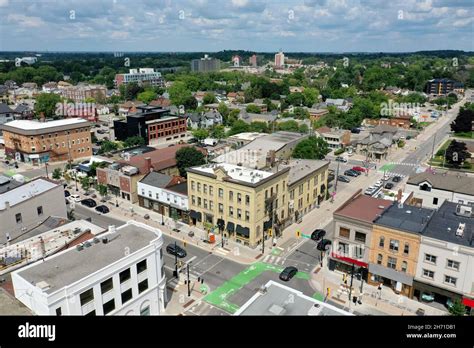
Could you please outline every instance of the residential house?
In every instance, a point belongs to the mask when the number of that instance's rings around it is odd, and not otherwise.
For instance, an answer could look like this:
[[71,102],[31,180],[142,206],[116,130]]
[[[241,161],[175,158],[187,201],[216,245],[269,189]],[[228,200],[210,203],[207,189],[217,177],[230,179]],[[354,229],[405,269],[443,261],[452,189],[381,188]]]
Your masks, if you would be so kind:
[[327,142],[330,149],[341,149],[347,147],[350,143],[351,133],[350,131],[336,128],[332,129],[328,127],[323,127],[316,129],[315,133],[319,137],[323,138]]
[[187,122],[187,126],[194,129],[201,128],[210,128],[214,126],[223,124],[223,118],[219,111],[214,109],[203,113],[194,113],[188,114]]
[[250,113],[244,110],[239,114],[239,118],[248,124],[250,124],[253,122],[262,122],[267,124],[268,125],[276,121],[278,116],[278,112],[275,110],[270,113]]

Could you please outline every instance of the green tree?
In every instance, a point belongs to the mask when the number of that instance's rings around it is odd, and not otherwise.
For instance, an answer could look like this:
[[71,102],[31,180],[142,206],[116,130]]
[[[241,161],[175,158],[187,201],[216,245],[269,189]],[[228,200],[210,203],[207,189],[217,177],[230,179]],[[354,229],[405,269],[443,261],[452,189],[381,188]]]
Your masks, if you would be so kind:
[[88,191],[90,187],[90,181],[88,176],[85,176],[80,179],[80,183],[83,190]]
[[303,134],[307,134],[309,131],[309,127],[305,124],[301,124],[300,126],[299,124],[298,131]]
[[120,85],[119,90],[122,97],[127,100],[132,100],[136,98],[138,94],[144,91],[143,87],[134,82],[126,84],[124,84]]
[[253,132],[264,133],[268,133],[269,131],[268,126],[266,122],[256,121],[250,123],[250,131]]
[[294,158],[305,159],[323,159],[330,151],[327,142],[323,138],[311,136],[303,140],[298,143],[295,148],[292,155]]
[[197,139],[199,141],[201,141],[209,137],[209,132],[207,129],[201,128],[192,131],[193,137]]
[[229,115],[230,111],[226,104],[222,102],[220,103],[219,104],[218,109],[219,113],[223,116],[224,123],[226,124],[228,122],[226,122]]
[[219,140],[224,138],[226,134],[225,133],[225,127],[222,125],[217,125],[213,127],[211,131],[211,137]]
[[238,109],[234,109],[232,110],[231,110],[227,119],[226,125],[231,126],[237,121],[240,113],[240,110]]
[[303,94],[299,92],[295,92],[297,93],[292,93],[286,97],[286,103],[291,104],[289,105],[299,106],[303,105],[305,98]]
[[472,131],[472,123],[474,119],[474,111],[469,108],[469,106],[467,107],[461,108],[456,118],[451,124],[451,130],[455,132],[456,133],[464,132],[468,132]]
[[250,113],[255,113],[259,114],[261,113],[261,109],[256,105],[252,104],[249,104],[248,106],[247,104],[246,111]]
[[249,132],[250,130],[250,126],[242,120],[236,120],[233,124],[227,135],[229,136],[245,132]]
[[143,137],[137,136],[132,136],[134,137],[129,137],[125,139],[124,143],[124,147],[129,148],[129,147],[140,146],[145,145],[145,140]]
[[177,81],[173,83],[173,84],[169,89],[169,93],[171,102],[175,105],[179,106],[180,105],[185,105],[189,102],[190,98],[194,98],[184,82]]
[[212,93],[206,93],[203,98],[203,105],[210,104],[217,102],[217,100],[214,94],[214,93],[210,92]]
[[466,313],[466,308],[459,298],[456,298],[453,303],[453,304],[449,309],[450,314],[453,316],[464,316]]
[[460,168],[466,160],[470,158],[471,156],[470,152],[467,150],[467,146],[464,142],[460,142],[453,140],[450,144],[446,150],[446,162],[455,168]]
[[108,140],[104,140],[101,145],[100,152],[101,154],[110,152],[118,149],[118,144],[114,142]]
[[106,185],[100,184],[98,185],[97,186],[97,190],[102,197],[105,197],[107,195],[108,191],[108,189]]
[[97,168],[103,168],[107,166],[107,162],[95,162],[95,161],[91,164],[90,169],[88,173],[88,176],[92,177],[96,176],[97,172]]
[[152,90],[146,90],[146,91],[139,93],[137,97],[138,100],[144,102],[142,103],[149,104],[153,99],[154,101],[157,97],[157,94]]
[[298,123],[294,120],[287,120],[289,121],[279,122],[277,126],[278,130],[282,131],[297,132],[299,131],[299,127]]
[[303,91],[304,103],[307,107],[310,107],[318,101],[319,92],[316,88],[312,88],[308,87]]
[[178,169],[181,176],[187,177],[187,169],[191,167],[200,165],[205,164],[205,158],[202,152],[193,147],[183,147],[176,152],[176,160]]
[[[41,93],[36,97],[35,102],[34,110],[35,110],[36,117],[40,117],[42,112],[46,118],[57,118],[59,117],[56,113],[58,103],[61,103],[61,98],[59,95],[51,93]],[[65,110],[62,111],[65,112]]]
[[60,168],[55,168],[53,171],[52,175],[53,179],[58,180],[61,178],[62,172]]

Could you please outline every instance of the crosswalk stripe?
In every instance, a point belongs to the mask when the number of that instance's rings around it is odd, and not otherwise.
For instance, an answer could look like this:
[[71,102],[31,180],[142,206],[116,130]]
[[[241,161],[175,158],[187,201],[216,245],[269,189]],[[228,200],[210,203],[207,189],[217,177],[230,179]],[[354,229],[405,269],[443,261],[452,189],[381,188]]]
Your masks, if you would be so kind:
[[223,249],[220,248],[216,249],[213,251],[224,256],[226,256],[228,253],[229,252]]
[[281,259],[281,257],[279,257],[276,259],[276,263],[280,263],[279,262]]
[[268,255],[264,257],[263,262],[267,262],[267,261],[270,257],[270,255]]
[[273,256],[271,256],[269,262],[269,263],[273,263],[273,260],[276,258]]

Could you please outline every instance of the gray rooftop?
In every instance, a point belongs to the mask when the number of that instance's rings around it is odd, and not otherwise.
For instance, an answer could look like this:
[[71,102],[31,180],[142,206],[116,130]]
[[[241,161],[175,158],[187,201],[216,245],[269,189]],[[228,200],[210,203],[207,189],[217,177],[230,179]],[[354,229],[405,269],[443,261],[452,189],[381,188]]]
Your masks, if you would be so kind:
[[326,303],[317,300],[305,295],[299,291],[293,289],[275,282],[270,281],[265,285],[266,289],[265,293],[260,292],[255,295],[240,308],[234,315],[316,315],[323,316],[346,315],[352,315],[350,312],[346,312]]
[[[474,247],[474,215],[472,211],[474,207],[467,207],[467,211],[466,214],[460,214],[463,206],[449,201],[444,201],[440,208],[435,212],[426,229],[423,233],[424,236],[445,241],[452,243],[470,247]],[[461,237],[456,235],[456,231],[461,223],[465,224],[464,232]]]
[[429,172],[424,172],[410,176],[407,182],[409,184],[418,185],[426,181],[430,183],[433,188],[443,190],[454,192],[461,193],[474,196],[474,177],[463,174],[446,171],[444,172],[431,173]]
[[[18,185],[7,190],[0,194],[0,211],[6,208],[7,201],[11,207],[24,201],[28,200],[45,192],[60,186],[60,185],[45,179],[41,178],[36,179],[31,181],[18,186]],[[12,185],[10,181],[10,184],[5,185]]]
[[[50,216],[39,225],[27,231],[17,230],[13,232],[9,232],[9,233],[11,239],[11,243],[17,243],[25,240],[31,238],[35,237],[46,232],[59,227],[67,223],[69,221],[65,218],[52,216]],[[0,233],[0,244],[4,244],[7,243],[6,233]]]
[[130,220],[127,224],[117,228],[115,234],[105,234],[100,236],[100,240],[107,235],[111,240],[106,244],[100,242],[96,244],[90,240],[91,246],[79,251],[75,248],[72,248],[34,264],[31,267],[21,270],[18,274],[33,285],[43,281],[47,283],[50,287],[44,291],[48,294],[55,292],[84,278],[91,274],[107,267],[111,264],[125,257],[124,250],[128,250],[131,254],[147,246],[154,240],[161,236],[161,231],[156,233],[151,230],[133,223]]
[[316,160],[298,159],[296,160],[291,160],[288,165],[280,165],[280,167],[289,167],[290,169],[288,183],[289,187],[303,178],[317,171],[326,166],[330,166],[328,161]]
[[10,190],[22,185],[23,184],[17,181],[12,178],[0,174],[0,194],[2,194]]
[[154,187],[163,188],[168,184],[169,184],[172,179],[172,177],[171,176],[152,171],[142,179],[140,181],[141,183],[149,185]]
[[374,221],[375,224],[410,233],[417,234],[421,233],[426,227],[436,210],[424,208],[419,208],[414,206],[404,205],[399,206],[396,202],[383,212],[381,216]]

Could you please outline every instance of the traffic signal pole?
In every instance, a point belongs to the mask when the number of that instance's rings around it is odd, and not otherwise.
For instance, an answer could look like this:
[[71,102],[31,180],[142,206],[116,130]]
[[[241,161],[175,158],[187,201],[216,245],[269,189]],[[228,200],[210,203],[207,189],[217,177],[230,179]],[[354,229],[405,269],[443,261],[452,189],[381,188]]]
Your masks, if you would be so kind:
[[177,279],[179,278],[178,273],[178,262],[177,249],[177,245],[176,240],[174,244],[175,246],[175,275]]

